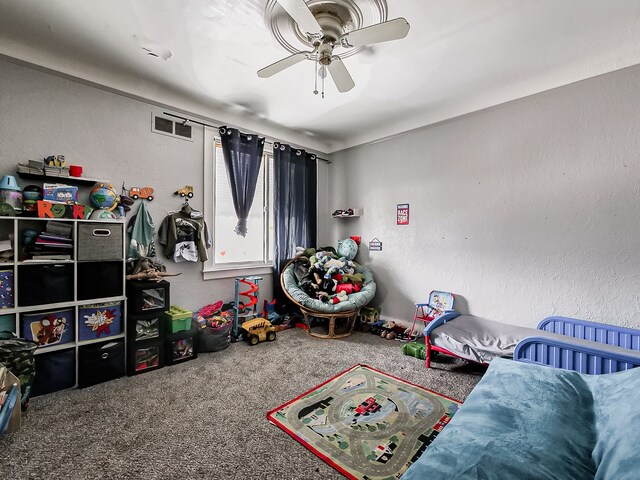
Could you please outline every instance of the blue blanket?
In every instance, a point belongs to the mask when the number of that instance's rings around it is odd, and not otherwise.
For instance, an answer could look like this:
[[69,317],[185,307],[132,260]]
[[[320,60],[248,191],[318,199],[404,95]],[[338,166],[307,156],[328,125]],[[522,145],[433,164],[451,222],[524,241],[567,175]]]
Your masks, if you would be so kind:
[[640,368],[606,375],[592,376],[497,358],[493,360],[487,372],[449,424],[416,463],[409,468],[401,480],[427,479],[431,480],[476,479],[496,480],[505,479],[602,479],[629,480],[639,478],[640,452],[640,404],[635,398],[640,390]]

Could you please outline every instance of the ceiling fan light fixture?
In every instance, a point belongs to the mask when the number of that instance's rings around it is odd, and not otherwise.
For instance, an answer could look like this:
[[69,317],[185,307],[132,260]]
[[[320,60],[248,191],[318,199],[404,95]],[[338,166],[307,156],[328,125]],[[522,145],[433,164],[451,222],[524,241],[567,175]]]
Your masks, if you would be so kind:
[[[294,50],[292,55],[276,62],[258,71],[258,77],[267,78],[305,59],[314,60],[316,73],[314,94],[318,94],[317,83],[318,76],[322,77],[322,96],[324,99],[324,80],[326,72],[320,76],[320,69],[326,68],[340,93],[348,92],[356,85],[341,59],[370,44],[380,43],[405,38],[409,31],[409,23],[402,17],[386,22],[386,0],[362,0],[362,2],[384,6],[384,20],[365,27],[356,24],[355,30],[350,8],[358,7],[353,0],[269,0],[265,11],[267,19],[271,8],[278,3],[288,15],[288,20],[294,23],[294,28],[303,35],[300,39],[306,45],[314,48],[311,52]],[[346,52],[334,55],[334,48],[347,48]],[[288,49],[280,40],[276,31],[272,29],[279,42]]]

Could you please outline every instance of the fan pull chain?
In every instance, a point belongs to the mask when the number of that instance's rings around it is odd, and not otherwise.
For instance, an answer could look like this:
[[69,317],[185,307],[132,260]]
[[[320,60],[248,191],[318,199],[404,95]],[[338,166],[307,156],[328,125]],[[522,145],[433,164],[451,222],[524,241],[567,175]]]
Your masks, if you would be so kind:
[[318,67],[318,58],[317,54],[315,58],[314,71],[314,89],[313,93],[316,95],[318,94],[317,81],[318,76],[319,72]]
[[324,89],[325,79],[326,75],[325,75],[323,76],[322,77],[322,97],[324,100],[325,96],[325,87]]

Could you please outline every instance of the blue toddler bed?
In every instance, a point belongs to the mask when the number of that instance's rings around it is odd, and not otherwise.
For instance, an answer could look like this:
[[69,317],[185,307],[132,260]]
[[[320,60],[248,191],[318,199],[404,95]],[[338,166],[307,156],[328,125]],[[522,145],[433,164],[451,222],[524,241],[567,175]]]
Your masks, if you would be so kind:
[[429,323],[425,330],[426,356],[426,367],[430,368],[430,359],[432,352],[438,352],[483,364],[487,364],[497,357],[513,358],[520,362],[551,366],[591,374],[610,373],[640,366],[640,331],[628,328],[559,316],[547,317],[539,323],[536,329],[516,326],[486,320],[452,311],[448,312]]

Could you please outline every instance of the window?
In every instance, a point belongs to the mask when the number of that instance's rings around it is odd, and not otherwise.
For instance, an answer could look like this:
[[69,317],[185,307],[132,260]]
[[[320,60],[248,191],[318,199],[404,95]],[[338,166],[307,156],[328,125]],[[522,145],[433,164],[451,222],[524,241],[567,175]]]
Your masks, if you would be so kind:
[[[273,202],[273,156],[266,146],[252,207],[247,222],[247,234],[244,238],[234,232],[237,220],[226,170],[220,139],[215,136],[217,132],[208,129],[205,135],[205,214],[212,231],[213,245],[209,261],[205,265],[205,279],[244,274],[244,270],[250,269],[250,273],[267,273],[271,271],[271,264],[273,255],[274,217],[271,206]],[[206,272],[221,272],[220,275],[207,275]],[[233,271],[226,276],[223,271]]]

